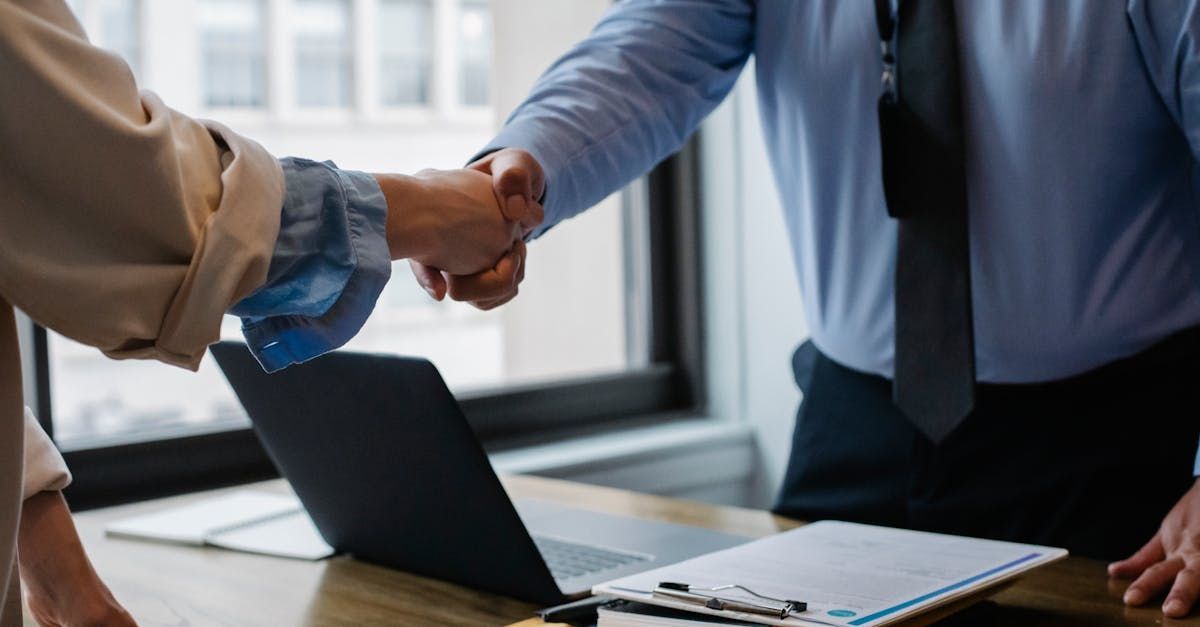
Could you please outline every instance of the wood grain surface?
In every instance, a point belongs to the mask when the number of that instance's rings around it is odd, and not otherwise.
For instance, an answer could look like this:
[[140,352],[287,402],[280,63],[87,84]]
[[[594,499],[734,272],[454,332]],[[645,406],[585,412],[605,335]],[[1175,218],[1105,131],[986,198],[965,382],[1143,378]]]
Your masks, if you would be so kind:
[[[341,556],[318,562],[296,561],[208,548],[185,547],[105,537],[102,528],[109,521],[211,496],[210,492],[87,512],[76,516],[80,532],[97,567],[119,599],[144,626],[232,626],[243,627],[425,625],[504,625],[529,620],[536,607],[530,604],[352,560]],[[1102,562],[1073,557],[1034,572],[991,598],[937,622],[947,626],[1025,626],[1200,625],[1200,618],[1167,622],[1156,607],[1127,610],[1120,601],[1126,583],[1108,580]],[[756,537],[791,528],[799,523],[762,511],[702,504],[549,479],[515,476],[504,480],[513,498],[535,497],[610,513],[706,527]],[[255,489],[287,491],[284,481],[251,485]],[[480,521],[482,532],[486,532],[486,521]]]

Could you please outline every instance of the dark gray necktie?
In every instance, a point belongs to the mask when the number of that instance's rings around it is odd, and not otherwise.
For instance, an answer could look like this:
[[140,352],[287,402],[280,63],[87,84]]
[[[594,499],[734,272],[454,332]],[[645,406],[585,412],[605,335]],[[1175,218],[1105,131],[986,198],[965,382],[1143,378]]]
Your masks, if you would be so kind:
[[895,357],[894,402],[913,423],[934,442],[941,442],[970,412],[974,403],[975,371],[970,286],[966,187],[958,49],[954,8],[952,0],[900,0],[896,29],[896,89],[890,106],[881,100],[880,117],[885,189],[890,212],[899,219],[895,283]]

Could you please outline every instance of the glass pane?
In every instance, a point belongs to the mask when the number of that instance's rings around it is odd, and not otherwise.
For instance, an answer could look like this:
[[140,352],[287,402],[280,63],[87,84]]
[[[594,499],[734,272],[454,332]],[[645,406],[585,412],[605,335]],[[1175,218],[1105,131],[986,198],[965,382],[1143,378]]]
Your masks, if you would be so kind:
[[350,105],[352,86],[352,52],[350,44],[350,8],[348,0],[297,0],[294,6],[294,44],[296,52],[296,70],[297,102],[301,107],[344,107]]
[[380,52],[380,90],[382,102],[385,106],[424,105],[429,104],[429,98],[432,64],[432,36],[433,26],[430,0],[382,0],[379,9],[378,47]]
[[120,55],[136,74],[139,70],[140,54],[140,35],[139,4],[137,0],[96,0],[100,22],[98,30],[94,35],[99,45]]
[[[49,333],[52,405],[56,439],[67,448],[79,445],[94,445],[112,439],[161,437],[205,428],[242,426],[247,423],[241,408],[224,378],[211,360],[206,360],[199,372],[193,373],[156,362],[139,360],[111,361],[94,349],[73,342],[53,333]],[[230,317],[222,330],[222,335],[237,336],[239,325]]]
[[480,106],[489,104],[490,94],[491,21],[487,3],[483,1],[470,1],[463,3],[460,16],[459,33],[462,68],[461,81],[461,97],[463,105]]
[[[646,363],[646,346],[628,345],[625,277],[645,273],[627,265],[622,202],[616,196],[600,206],[555,228],[544,240],[532,243],[521,295],[507,306],[485,314],[461,303],[433,303],[415,283],[406,263],[399,262],[367,325],[349,345],[349,349],[422,356],[432,359],[456,393],[618,371]],[[409,59],[366,77],[391,105],[432,105],[432,72],[447,72],[440,80],[453,84],[464,78],[463,67],[475,68],[479,89],[472,98],[488,115],[463,118],[433,116],[417,124],[365,119],[293,122],[267,107],[249,120],[237,120],[237,130],[263,144],[271,153],[332,160],[342,167],[360,170],[410,173],[425,168],[458,168],[494,135],[501,112],[488,110],[491,98],[486,81],[490,59],[490,25],[484,3],[466,4],[463,11],[433,12],[429,0],[382,0],[379,23],[360,35],[376,37],[381,59]],[[58,439],[67,448],[246,424],[234,396],[213,361],[205,360],[198,374],[147,361],[112,361],[96,351],[51,334],[50,359],[54,416]],[[312,96],[324,103],[351,101],[347,94],[328,100],[351,82],[348,57],[340,57],[353,33],[349,2],[281,2],[276,12],[257,0],[199,0],[199,19],[191,25],[202,48],[201,74],[206,102],[223,106],[264,106],[266,99],[263,60],[275,56],[264,34],[279,31],[286,39],[310,41],[313,64],[306,77],[330,83]],[[169,77],[173,80],[145,84],[171,105],[194,97],[193,87],[171,72],[194,62],[190,50],[167,47],[142,60],[148,77]],[[480,19],[475,55],[475,64],[434,64],[436,51],[460,45],[469,14]],[[298,50],[278,71],[295,72],[299,84],[301,57]],[[222,336],[240,340],[239,321],[227,317]],[[434,27],[430,23],[444,15],[455,22]],[[146,13],[146,20],[160,19],[158,11]],[[628,259],[645,258],[643,250]]]
[[261,0],[201,0],[199,7],[199,30],[203,71],[202,78],[205,104],[210,107],[261,107],[265,105],[266,78],[264,12]]

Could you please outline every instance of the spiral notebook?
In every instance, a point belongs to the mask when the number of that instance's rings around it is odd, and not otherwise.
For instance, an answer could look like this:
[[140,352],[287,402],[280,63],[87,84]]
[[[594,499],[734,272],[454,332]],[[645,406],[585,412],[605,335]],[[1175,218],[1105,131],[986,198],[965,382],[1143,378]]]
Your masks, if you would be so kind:
[[207,545],[233,550],[298,559],[319,560],[336,552],[322,538],[299,501],[294,495],[244,490],[109,523],[104,530],[108,536],[200,546]]

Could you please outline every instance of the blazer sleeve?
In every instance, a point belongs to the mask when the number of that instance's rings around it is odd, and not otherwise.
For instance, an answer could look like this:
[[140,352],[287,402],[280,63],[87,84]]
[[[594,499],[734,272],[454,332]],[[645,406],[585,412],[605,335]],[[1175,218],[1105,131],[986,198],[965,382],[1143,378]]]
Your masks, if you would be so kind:
[[25,408],[24,419],[24,466],[23,499],[27,499],[35,494],[44,491],[55,491],[64,489],[70,482],[72,477],[60,453],[42,428],[29,408]]
[[151,92],[139,92],[127,66],[115,56],[90,45],[64,2],[57,0],[0,0],[0,197],[0,294],[40,323],[116,358],[153,358],[194,370],[208,345],[218,339],[222,314],[265,282],[279,228],[284,195],[283,174],[277,161],[262,147],[216,123],[197,121],[170,109]]

